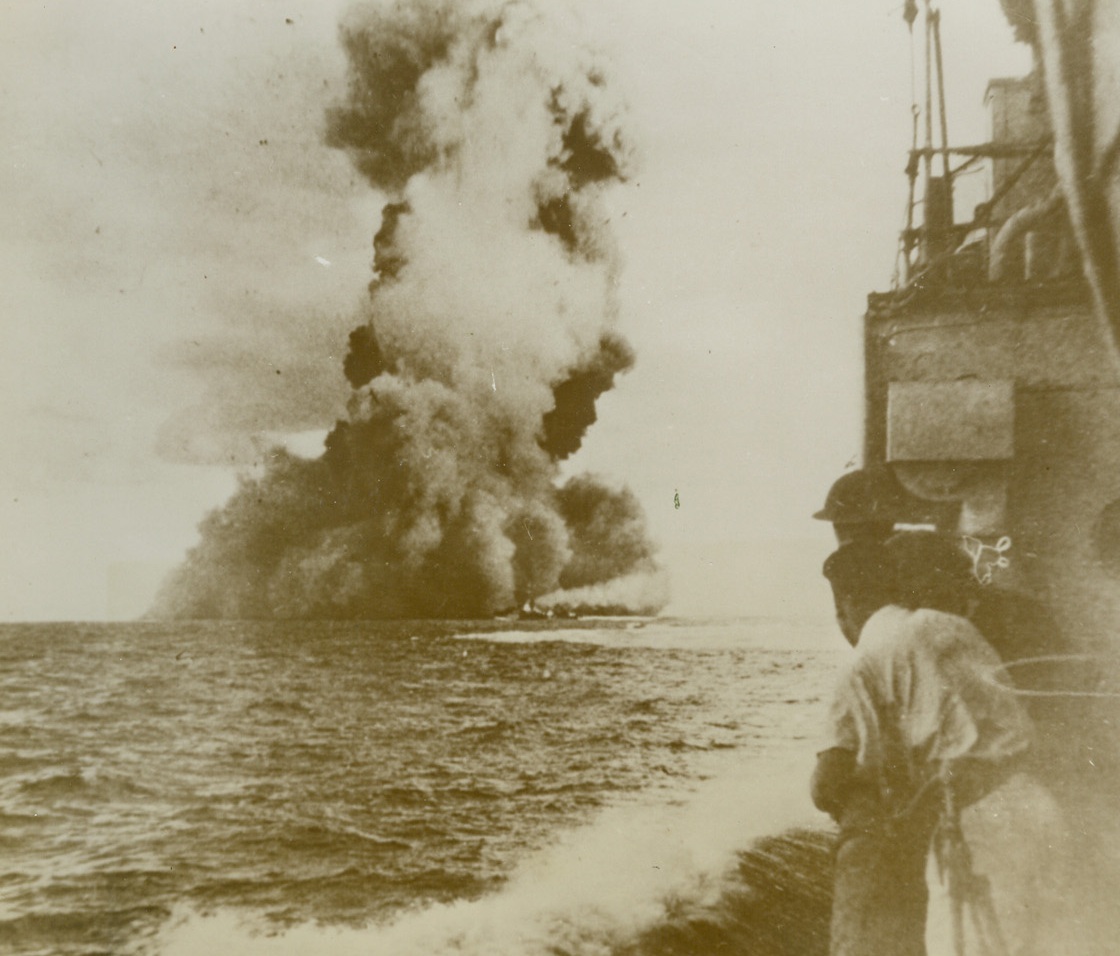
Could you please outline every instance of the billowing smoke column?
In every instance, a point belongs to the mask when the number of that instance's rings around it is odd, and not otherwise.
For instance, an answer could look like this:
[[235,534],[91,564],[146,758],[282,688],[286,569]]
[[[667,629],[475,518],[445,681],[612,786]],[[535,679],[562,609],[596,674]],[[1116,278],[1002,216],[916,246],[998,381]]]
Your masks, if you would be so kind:
[[613,329],[616,262],[601,201],[603,190],[627,176],[628,147],[601,73],[563,23],[528,4],[447,0],[362,10],[341,31],[350,66],[348,100],[328,113],[327,143],[347,151],[358,169],[387,199],[375,238],[368,313],[352,334],[344,370],[353,388],[347,420],[336,423],[319,460],[303,460],[277,450],[262,476],[244,479],[233,499],[202,521],[202,540],[164,588],[154,613],[182,617],[469,617],[489,615],[546,596],[551,606],[565,602],[558,588],[597,594],[601,605],[621,610],[610,581],[643,596],[633,611],[652,612],[664,605],[656,573],[640,507],[632,494],[581,475],[558,488],[559,462],[576,451],[595,416],[595,402],[634,361],[630,346]]

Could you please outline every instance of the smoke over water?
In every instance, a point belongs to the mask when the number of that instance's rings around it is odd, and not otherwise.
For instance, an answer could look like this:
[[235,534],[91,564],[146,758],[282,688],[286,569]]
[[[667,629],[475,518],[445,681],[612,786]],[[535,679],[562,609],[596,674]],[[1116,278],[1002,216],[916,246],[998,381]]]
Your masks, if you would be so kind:
[[529,4],[434,0],[359,9],[340,31],[350,66],[348,97],[327,113],[327,143],[344,151],[386,202],[374,238],[374,272],[367,309],[351,335],[344,370],[353,389],[346,418],[330,431],[322,457],[308,461],[276,449],[261,474],[245,477],[230,502],[203,519],[200,542],[161,591],[154,614],[181,617],[466,617],[491,615],[549,594],[551,605],[576,605],[579,595],[594,593],[597,607],[651,613],[667,603],[640,507],[630,492],[581,475],[560,486],[560,463],[579,449],[600,397],[633,362],[632,349],[615,329],[617,256],[607,229],[603,192],[627,177],[632,161],[619,106],[569,20]]

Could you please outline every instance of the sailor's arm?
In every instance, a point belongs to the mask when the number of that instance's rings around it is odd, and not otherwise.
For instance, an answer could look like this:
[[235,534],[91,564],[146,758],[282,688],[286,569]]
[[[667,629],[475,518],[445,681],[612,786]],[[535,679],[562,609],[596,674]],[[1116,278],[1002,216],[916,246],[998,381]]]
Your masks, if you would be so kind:
[[832,747],[818,753],[816,765],[810,781],[810,793],[814,806],[838,820],[853,792],[857,787],[857,774],[856,755],[853,750],[840,747]]

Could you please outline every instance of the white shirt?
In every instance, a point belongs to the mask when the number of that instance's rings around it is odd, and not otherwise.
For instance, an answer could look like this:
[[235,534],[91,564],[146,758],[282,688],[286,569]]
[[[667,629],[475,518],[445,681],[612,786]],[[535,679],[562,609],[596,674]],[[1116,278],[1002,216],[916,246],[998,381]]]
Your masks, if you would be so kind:
[[944,761],[966,758],[997,762],[1021,754],[1030,746],[1031,724],[1013,689],[1001,678],[1001,659],[966,618],[928,609],[911,611],[893,605],[880,609],[865,624],[854,653],[842,671],[831,708],[824,746],[854,750],[858,769],[879,781],[884,794],[905,800]]

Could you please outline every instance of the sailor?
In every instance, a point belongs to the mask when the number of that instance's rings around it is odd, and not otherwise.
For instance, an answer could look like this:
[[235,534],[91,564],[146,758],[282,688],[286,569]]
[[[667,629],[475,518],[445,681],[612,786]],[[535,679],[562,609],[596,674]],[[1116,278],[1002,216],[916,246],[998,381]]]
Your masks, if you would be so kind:
[[816,519],[831,522],[839,545],[858,540],[883,541],[892,534],[896,522],[904,519],[904,505],[906,494],[891,471],[884,466],[874,465],[848,472],[836,480],[830,488],[823,508],[812,516]]
[[[843,671],[832,702],[826,739],[812,784],[813,800],[841,823],[830,952],[838,954],[986,954],[1042,952],[1061,894],[1061,868],[1051,856],[1062,843],[1062,826],[1053,799],[1024,769],[1033,729],[1014,688],[1000,679],[1000,658],[964,615],[972,588],[970,562],[954,543],[934,533],[909,532],[892,537],[885,545],[866,544],[842,546],[826,563],[824,572],[832,585],[841,629],[856,651]],[[925,880],[932,890],[927,919]],[[926,860],[932,842],[938,853]]]
[[[923,503],[908,494],[887,465],[874,464],[844,474],[831,485],[823,508],[812,517],[832,522],[837,542],[841,545],[854,541],[885,541],[894,533],[895,525],[926,517],[922,512]],[[1053,660],[1068,652],[1068,647],[1052,615],[1042,603],[1016,590],[991,586],[972,588],[967,614],[1006,664],[1042,659]],[[1060,708],[1049,692],[1068,681],[1058,663],[1040,663],[1008,667],[1008,674],[1017,685],[1031,693],[1027,703],[1033,717],[1047,725],[1058,723],[1062,718],[1053,713]],[[927,509],[935,506],[925,503]]]
[[859,688],[864,652],[859,649],[864,626],[877,612],[891,603],[896,589],[886,553],[880,542],[863,539],[844,544],[826,560],[823,571],[832,586],[837,618],[843,636],[858,651],[844,669],[830,711],[829,727],[810,786],[814,805],[833,816],[841,831],[837,842],[830,937],[830,956],[923,956],[928,897],[925,876],[927,854],[935,818],[928,806],[915,806],[913,815],[895,817],[909,790],[891,778],[908,765],[879,755],[880,747],[861,753],[861,732],[870,739],[872,724],[860,715],[875,711]]

